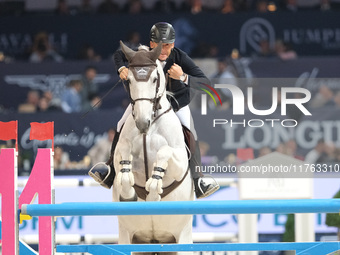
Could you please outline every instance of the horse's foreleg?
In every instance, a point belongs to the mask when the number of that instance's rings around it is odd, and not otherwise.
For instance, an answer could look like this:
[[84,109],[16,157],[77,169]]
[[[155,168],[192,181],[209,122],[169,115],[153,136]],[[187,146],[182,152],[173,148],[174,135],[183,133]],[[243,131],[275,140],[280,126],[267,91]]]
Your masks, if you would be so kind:
[[137,200],[137,196],[135,191],[133,187],[134,183],[134,177],[132,171],[132,156],[130,150],[127,146],[121,146],[118,151],[116,155],[119,171],[116,178],[117,178],[117,184],[119,188],[120,194],[120,201],[135,201]]
[[157,153],[157,156],[156,161],[154,164],[154,168],[151,176],[147,182],[145,187],[148,192],[149,190],[149,193],[146,199],[148,201],[160,201],[161,197],[160,196],[163,192],[162,185],[163,187],[163,182],[162,180],[165,173],[165,171],[168,166],[168,162],[171,157],[172,157],[173,151],[171,147],[167,146],[163,146]]

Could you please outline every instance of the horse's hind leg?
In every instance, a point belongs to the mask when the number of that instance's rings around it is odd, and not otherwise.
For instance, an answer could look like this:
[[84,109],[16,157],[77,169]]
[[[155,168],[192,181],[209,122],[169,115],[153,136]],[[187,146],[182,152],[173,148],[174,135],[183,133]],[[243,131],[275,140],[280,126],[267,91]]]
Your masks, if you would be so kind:
[[[192,234],[192,220],[191,220],[186,223],[186,224],[183,228],[183,229],[176,238],[178,244],[191,244],[193,243]],[[193,255],[193,252],[178,252],[178,255]]]
[[130,254],[135,255],[155,255],[158,253],[152,252],[154,253],[150,252],[134,252]]
[[179,253],[175,252],[159,252],[157,253],[157,252],[153,254],[162,255],[176,255]]

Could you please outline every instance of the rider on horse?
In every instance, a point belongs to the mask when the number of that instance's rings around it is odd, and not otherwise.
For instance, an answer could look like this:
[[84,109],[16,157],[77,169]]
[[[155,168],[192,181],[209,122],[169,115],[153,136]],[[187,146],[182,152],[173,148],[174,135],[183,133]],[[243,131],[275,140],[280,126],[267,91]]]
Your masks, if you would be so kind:
[[[192,178],[194,182],[196,198],[203,198],[209,196],[219,189],[219,186],[212,177],[206,177],[201,173],[196,171],[196,166],[201,166],[201,157],[197,137],[189,107],[190,99],[190,87],[199,87],[201,83],[210,84],[209,80],[200,69],[186,53],[174,46],[175,38],[175,31],[171,24],[164,22],[159,22],[152,26],[150,33],[150,48],[155,48],[162,41],[162,50],[158,59],[161,61],[167,81],[167,90],[173,94],[173,97],[169,97],[172,106],[185,130],[190,130],[194,139],[190,139],[191,157],[189,164]],[[117,133],[112,144],[111,153],[111,158],[105,163],[111,167],[110,173],[101,173],[97,170],[93,175],[90,171],[91,176],[104,187],[111,188],[115,175],[115,171],[113,165],[113,157],[115,148],[119,138],[119,134],[127,117],[131,112],[131,105],[125,112],[121,120],[118,122]],[[117,50],[114,55],[114,60],[120,77],[123,81],[127,79],[128,69],[126,66],[127,59],[121,50]]]

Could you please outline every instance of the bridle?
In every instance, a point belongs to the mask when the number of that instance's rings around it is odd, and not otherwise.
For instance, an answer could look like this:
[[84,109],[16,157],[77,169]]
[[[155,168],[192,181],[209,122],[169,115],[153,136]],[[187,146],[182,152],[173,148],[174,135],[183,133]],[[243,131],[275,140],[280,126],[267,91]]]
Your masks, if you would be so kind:
[[166,90],[166,86],[164,86],[164,89],[162,93],[158,95],[160,87],[160,74],[158,70],[157,69],[157,65],[155,64],[156,65],[146,66],[142,66],[144,67],[131,65],[130,64],[129,68],[132,72],[137,82],[140,81],[148,81],[152,72],[153,72],[156,67],[157,72],[157,76],[156,80],[157,82],[155,90],[155,96],[152,98],[139,98],[133,99],[131,96],[131,92],[129,87],[127,88],[132,108],[132,115],[135,120],[134,107],[136,102],[139,101],[148,101],[152,104],[153,114],[154,119],[153,122],[157,120],[160,116],[171,110],[171,107],[160,115],[156,115],[158,110],[162,108],[160,104],[160,100],[164,94]]
[[[160,87],[160,74],[157,68],[157,63],[147,66],[135,66],[130,64],[129,68],[132,72],[136,81],[149,81],[151,74],[156,68],[157,74],[157,78],[155,92],[155,96],[152,98],[144,98],[144,97],[133,99],[131,96],[131,92],[129,87],[128,92],[132,108],[132,115],[135,120],[134,108],[136,101],[148,101],[152,104],[153,114],[153,119],[150,125],[151,125],[156,121],[162,116],[167,113],[171,111],[172,107],[171,106],[165,111],[158,115],[156,115],[158,110],[162,108],[160,104],[160,100],[164,94],[166,90],[166,86],[164,86],[164,90],[158,95]],[[143,143],[144,165],[146,181],[149,179],[148,168],[149,170],[148,163],[146,140],[146,133],[143,133]]]

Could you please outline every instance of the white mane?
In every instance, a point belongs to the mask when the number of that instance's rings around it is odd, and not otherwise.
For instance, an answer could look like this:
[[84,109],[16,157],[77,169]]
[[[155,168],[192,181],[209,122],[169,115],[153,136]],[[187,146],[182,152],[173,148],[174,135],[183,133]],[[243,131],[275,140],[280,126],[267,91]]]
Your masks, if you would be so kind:
[[138,50],[144,50],[149,51],[150,49],[148,46],[144,45],[140,45],[138,48]]

